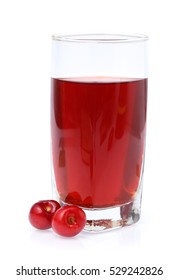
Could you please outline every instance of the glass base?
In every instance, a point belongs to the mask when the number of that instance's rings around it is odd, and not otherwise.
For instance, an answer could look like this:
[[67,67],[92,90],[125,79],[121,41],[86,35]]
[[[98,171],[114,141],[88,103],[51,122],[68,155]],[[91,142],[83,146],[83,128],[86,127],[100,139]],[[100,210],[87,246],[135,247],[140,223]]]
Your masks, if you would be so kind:
[[[131,225],[135,223],[139,220],[140,216],[140,207],[137,207],[135,201],[134,201],[123,205],[115,207],[107,208],[99,208],[101,209],[95,208],[89,209],[81,207],[85,212],[86,214],[87,220],[86,225],[84,229],[84,231],[91,232],[98,232],[110,230],[117,228],[120,228],[126,226]],[[61,201],[60,200],[61,205],[71,205]]]
[[135,223],[139,220],[140,216],[138,209],[134,209],[133,206],[133,202],[121,206],[104,209],[95,209],[91,210],[87,209],[84,209],[85,212],[87,217],[87,221],[86,225],[84,229],[86,231],[94,232],[110,230],[117,228],[120,228]]

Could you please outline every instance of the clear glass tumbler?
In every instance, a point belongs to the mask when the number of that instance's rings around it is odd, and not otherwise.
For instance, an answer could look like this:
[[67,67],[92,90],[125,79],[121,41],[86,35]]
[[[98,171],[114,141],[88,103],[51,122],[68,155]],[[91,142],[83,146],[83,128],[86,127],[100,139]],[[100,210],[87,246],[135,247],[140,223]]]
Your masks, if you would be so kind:
[[68,36],[52,35],[52,69],[51,92],[51,141],[53,186],[55,197],[62,205],[76,205],[82,208],[86,212],[87,220],[85,230],[96,232],[130,225],[138,221],[140,216],[145,146],[146,124],[147,92],[147,36],[140,35],[87,34],[89,35],[74,35]]

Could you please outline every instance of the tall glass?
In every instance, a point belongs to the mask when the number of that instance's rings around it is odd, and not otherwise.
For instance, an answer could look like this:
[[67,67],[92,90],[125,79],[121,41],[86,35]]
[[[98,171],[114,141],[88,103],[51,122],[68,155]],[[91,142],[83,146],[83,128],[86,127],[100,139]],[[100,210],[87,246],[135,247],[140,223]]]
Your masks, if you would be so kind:
[[64,205],[77,205],[85,210],[87,219],[85,230],[92,231],[101,231],[133,224],[139,220],[141,208],[142,183],[144,163],[146,124],[147,90],[147,37],[143,35],[88,34],[67,36],[53,35],[52,40],[51,120],[51,140],[53,187],[56,198]]

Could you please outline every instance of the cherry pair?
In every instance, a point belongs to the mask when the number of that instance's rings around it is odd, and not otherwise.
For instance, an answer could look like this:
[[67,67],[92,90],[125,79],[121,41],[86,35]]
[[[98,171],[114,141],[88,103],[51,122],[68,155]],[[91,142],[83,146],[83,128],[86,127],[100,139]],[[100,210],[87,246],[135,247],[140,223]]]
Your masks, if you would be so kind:
[[70,237],[74,236],[81,232],[84,227],[86,223],[86,215],[84,211],[80,208],[76,206],[66,206],[68,205],[61,207],[60,205],[57,201],[53,200],[42,200],[38,202],[32,205],[32,206],[29,213],[29,220],[32,226],[33,226],[38,229],[42,230],[52,228],[58,234],[63,236]]

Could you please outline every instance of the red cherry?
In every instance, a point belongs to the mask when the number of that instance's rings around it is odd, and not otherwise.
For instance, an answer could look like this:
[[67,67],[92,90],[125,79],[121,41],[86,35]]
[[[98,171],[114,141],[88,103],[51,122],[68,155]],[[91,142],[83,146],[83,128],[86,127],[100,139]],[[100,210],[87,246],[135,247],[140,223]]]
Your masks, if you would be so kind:
[[57,201],[53,200],[43,200],[34,204],[31,208],[29,212],[29,220],[32,226],[33,226],[38,229],[46,229],[51,228],[51,226],[52,218],[55,212],[61,207],[59,203]]
[[67,206],[67,205],[57,210],[52,219],[52,229],[58,234],[67,237],[71,237],[76,235],[81,232],[84,227],[86,223],[86,215],[84,211],[80,208],[76,206]]
[[78,205],[82,204],[82,199],[79,193],[75,191],[73,192],[68,193],[68,194],[65,199],[65,202],[73,205]]

